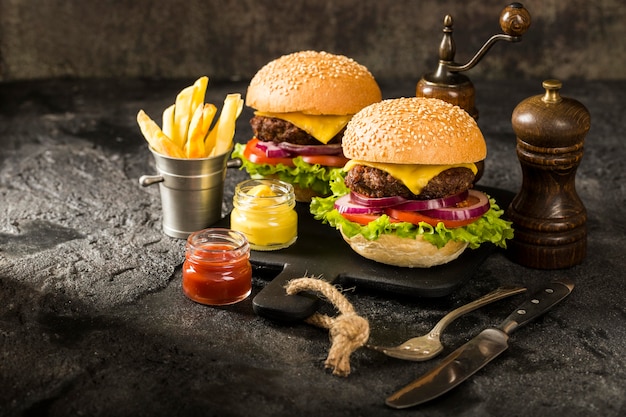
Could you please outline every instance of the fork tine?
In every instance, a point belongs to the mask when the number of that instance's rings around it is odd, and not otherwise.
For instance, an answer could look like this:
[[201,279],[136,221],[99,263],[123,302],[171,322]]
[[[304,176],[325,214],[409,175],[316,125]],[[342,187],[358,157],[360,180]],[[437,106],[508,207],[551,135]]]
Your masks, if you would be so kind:
[[391,349],[393,349],[390,347],[380,346],[368,344],[366,344],[365,347],[369,349],[377,351],[382,353],[386,353]]

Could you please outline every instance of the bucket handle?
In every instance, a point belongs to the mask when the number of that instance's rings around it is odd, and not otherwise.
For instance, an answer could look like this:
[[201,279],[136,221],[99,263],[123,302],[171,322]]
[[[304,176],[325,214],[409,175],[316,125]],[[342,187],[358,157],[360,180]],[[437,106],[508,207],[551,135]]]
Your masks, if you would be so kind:
[[[164,181],[164,176],[160,175],[144,175],[139,178],[139,182],[141,186],[146,187],[154,184],[159,183]],[[231,159],[227,161],[227,168],[237,168],[241,167],[242,163],[241,159],[235,158],[236,159]]]
[[161,175],[144,175],[139,178],[139,182],[141,186],[146,187],[154,184],[159,183],[164,181],[164,177]]

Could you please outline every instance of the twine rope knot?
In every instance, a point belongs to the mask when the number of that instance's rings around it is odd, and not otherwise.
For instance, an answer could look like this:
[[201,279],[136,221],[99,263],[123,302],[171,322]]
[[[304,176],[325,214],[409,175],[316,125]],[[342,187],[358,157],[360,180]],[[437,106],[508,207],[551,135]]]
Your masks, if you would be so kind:
[[340,313],[336,318],[316,312],[305,320],[309,324],[328,329],[331,342],[331,346],[324,367],[332,369],[333,374],[339,376],[348,376],[350,372],[350,355],[357,349],[365,344],[369,338],[369,322],[364,318],[358,315],[351,304],[336,287],[329,283],[320,279],[303,277],[291,280],[286,287],[287,294],[292,295],[302,291],[314,291],[323,295]]

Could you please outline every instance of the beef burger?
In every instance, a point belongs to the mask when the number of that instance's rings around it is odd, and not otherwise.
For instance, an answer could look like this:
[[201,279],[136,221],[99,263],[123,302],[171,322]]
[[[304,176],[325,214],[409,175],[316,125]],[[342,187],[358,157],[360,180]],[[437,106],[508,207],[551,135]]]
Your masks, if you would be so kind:
[[457,258],[467,247],[474,248],[486,242],[506,247],[506,239],[512,238],[511,223],[499,218],[503,213],[492,198],[473,188],[478,169],[476,164],[484,160],[487,152],[485,140],[474,119],[459,107],[438,99],[413,97],[385,100],[366,107],[356,114],[347,125],[343,138],[343,152],[350,161],[345,165],[342,176],[336,176],[332,184],[333,195],[326,198],[314,198],[310,210],[316,217],[339,229],[345,239],[356,252],[367,258],[387,264],[408,267],[428,267],[449,262]]
[[343,154],[341,144],[344,129],[352,116],[364,107],[381,100],[381,91],[372,74],[363,66],[346,56],[314,51],[302,51],[283,56],[268,63],[258,71],[249,84],[246,96],[246,105],[256,110],[250,122],[255,137],[245,145],[237,145],[233,155],[243,160],[243,168],[253,177],[276,177],[294,185],[297,200],[309,202],[312,196],[326,195],[330,194],[329,181],[333,170],[341,169],[347,161]]

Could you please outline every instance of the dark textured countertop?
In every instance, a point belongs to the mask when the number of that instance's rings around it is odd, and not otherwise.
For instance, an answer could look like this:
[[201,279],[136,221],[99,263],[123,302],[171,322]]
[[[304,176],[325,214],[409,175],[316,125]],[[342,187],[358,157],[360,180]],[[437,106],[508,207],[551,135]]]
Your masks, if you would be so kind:
[[[487,326],[496,325],[524,299],[520,295],[486,306],[455,321],[441,336],[446,349],[440,357],[424,363],[404,362],[361,348],[351,356],[352,373],[346,378],[333,376],[322,367],[330,345],[327,331],[302,323],[282,324],[257,316],[252,309],[252,298],[268,280],[255,276],[252,297],[231,307],[208,307],[191,302],[181,293],[181,268],[185,243],[161,233],[159,187],[139,187],[138,177],[154,173],[154,163],[134,119],[139,108],[156,118],[192,80],[168,81],[120,80],[116,81],[60,80],[0,84],[0,387],[0,415],[97,416],[188,415],[217,416],[389,416],[393,415],[438,416],[548,416],[617,416],[626,413],[626,287],[623,245],[626,231],[624,157],[626,82],[565,81],[561,94],[583,102],[593,118],[575,184],[588,212],[588,255],[582,264],[570,269],[551,271],[529,269],[514,263],[499,251],[490,256],[467,282],[448,297],[419,298],[355,289],[345,293],[359,314],[371,321],[371,342],[392,344],[426,332],[447,312],[499,286],[516,283],[534,289],[554,279],[569,278],[577,284],[571,296],[541,318],[513,333],[509,349],[457,389],[423,406],[399,412],[384,405],[384,398],[429,369],[447,354]],[[521,170],[515,152],[515,139],[510,122],[513,109],[523,98],[541,93],[541,80],[475,81],[481,126],[490,150],[482,184],[515,192],[521,187]],[[413,96],[415,81],[380,82],[385,97]],[[220,105],[227,92],[245,92],[246,83],[210,85],[207,100]],[[223,210],[230,211],[233,186],[247,175],[229,168]],[[236,141],[248,140],[250,111],[246,109],[238,121]]]

